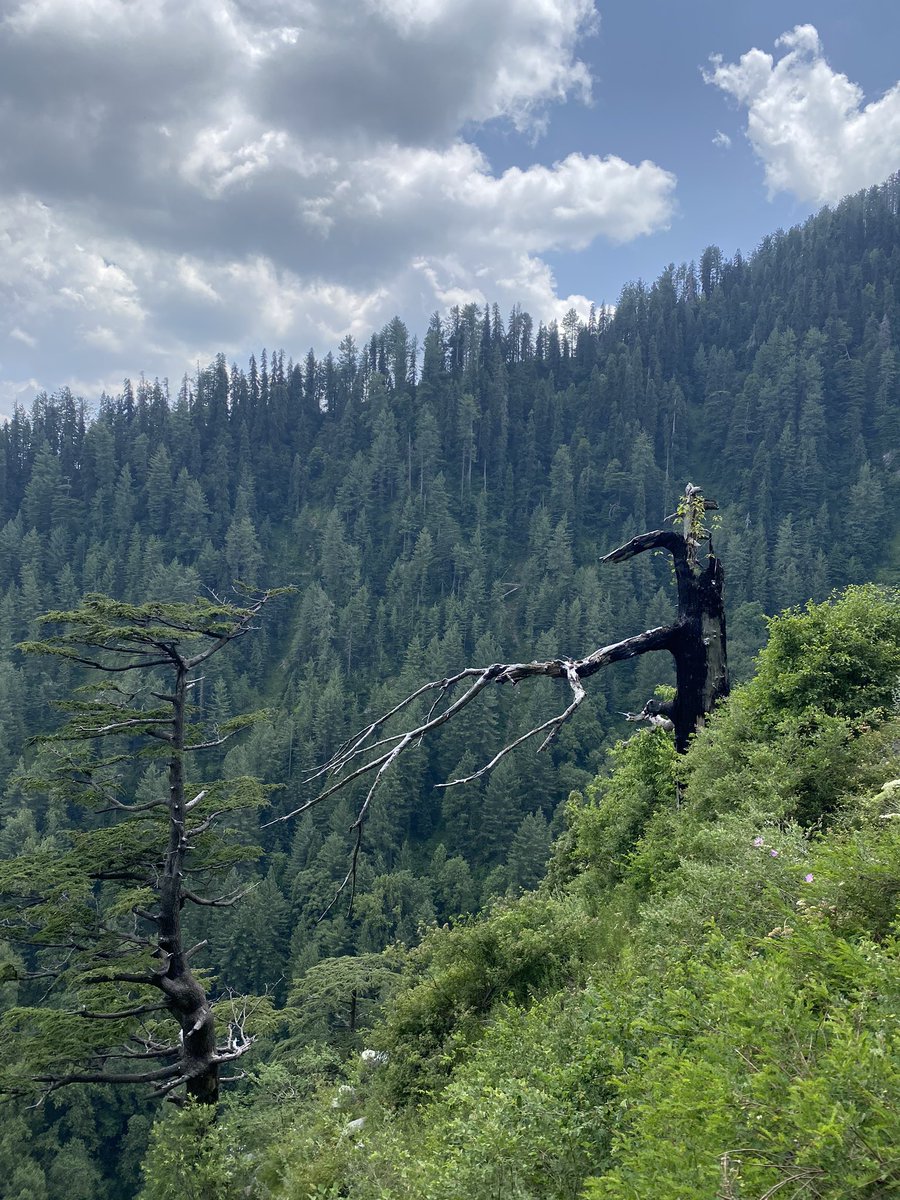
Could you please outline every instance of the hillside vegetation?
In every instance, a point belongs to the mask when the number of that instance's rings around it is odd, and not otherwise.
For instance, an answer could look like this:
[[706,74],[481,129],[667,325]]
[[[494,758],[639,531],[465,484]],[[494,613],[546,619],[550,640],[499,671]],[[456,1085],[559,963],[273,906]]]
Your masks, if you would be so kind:
[[[237,908],[196,916],[191,930],[209,943],[201,966],[232,991],[262,998],[254,1066],[190,1170],[200,1195],[571,1197],[760,1195],[890,1196],[896,967],[892,928],[897,884],[894,719],[900,404],[900,179],[896,177],[731,260],[710,246],[698,262],[625,289],[614,310],[535,329],[526,313],[468,306],[432,321],[420,350],[401,322],[321,360],[264,353],[244,371],[220,358],[173,393],[161,381],[128,383],[90,415],[70,392],[40,397],[0,430],[0,856],[59,847],[74,816],[53,792],[29,786],[30,737],[56,722],[51,706],[81,681],[71,668],[21,656],[16,644],[36,638],[39,613],[100,591],[134,603],[226,593],[232,582],[297,588],[237,655],[213,659],[195,698],[200,716],[215,723],[264,706],[270,715],[209,765],[210,776],[274,784],[267,813],[247,816],[241,832],[259,851],[224,882],[253,889]],[[542,756],[524,750],[466,789],[437,790],[560,707],[552,682],[483,699],[388,776],[365,829],[354,914],[339,906],[319,921],[347,870],[356,794],[282,825],[261,826],[304,801],[306,775],[361,725],[422,682],[476,663],[582,652],[669,619],[674,595],[665,560],[600,567],[600,554],[665,520],[688,477],[720,501],[715,546],[725,565],[733,675],[747,681],[770,614],[812,599],[819,607],[777,621],[757,672],[678,764],[664,733],[644,732],[606,754],[626,731],[618,712],[640,707],[671,670],[659,655],[609,669],[591,681],[588,703]],[[169,1127],[207,1119],[197,1114],[167,1117],[144,1156],[154,1111],[132,1092],[56,1092],[37,1113],[18,1105],[0,1133],[0,1167],[15,1198],[161,1197],[191,1139]],[[13,978],[33,950],[7,946],[3,1006],[37,1004],[42,984]],[[122,785],[140,802],[159,785],[155,767],[138,758],[122,767]],[[364,1047],[387,1050],[388,1062],[344,1075]],[[365,1114],[364,1135],[340,1132]]]
[[[774,621],[754,679],[735,692],[681,761],[663,731],[643,731],[613,751],[610,770],[568,801],[566,831],[540,888],[468,922],[433,931],[405,957],[391,950],[381,958],[385,974],[402,965],[383,1015],[368,1037],[387,1060],[336,1074],[323,1045],[316,1084],[310,1056],[283,1042],[216,1128],[205,1195],[344,1197],[379,1200],[391,1197],[625,1200],[763,1196],[775,1192],[847,1200],[900,1193],[900,943],[900,746],[896,696],[900,651],[900,595],[864,586]],[[191,1113],[159,1128],[148,1160],[146,1200],[169,1195],[172,1160],[190,1145]],[[288,1006],[287,1019],[302,1022],[303,989]]]

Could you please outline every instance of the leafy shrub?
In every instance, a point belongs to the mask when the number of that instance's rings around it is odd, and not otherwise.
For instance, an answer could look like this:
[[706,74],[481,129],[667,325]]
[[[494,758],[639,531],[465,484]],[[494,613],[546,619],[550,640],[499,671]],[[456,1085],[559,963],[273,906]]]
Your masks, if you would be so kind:
[[683,966],[683,975],[664,990],[657,1026],[642,1055],[618,1077],[620,1103],[629,1116],[616,1135],[612,1169],[588,1184],[588,1200],[683,1200],[685,1196],[755,1197],[781,1190],[835,1200],[894,1195],[900,1187],[900,1066],[897,1009],[900,998],[900,966],[897,941],[850,943],[833,929],[820,908],[806,910],[760,943],[712,944]]
[[376,1043],[389,1052],[389,1064],[383,1075],[383,1097],[393,1104],[406,1103],[442,1086],[455,1059],[479,1038],[486,1018],[496,1006],[506,1001],[525,1006],[533,997],[555,990],[575,977],[593,928],[578,905],[531,892],[514,901],[500,901],[485,917],[460,924],[453,929],[434,929],[410,955],[407,984],[395,997]]

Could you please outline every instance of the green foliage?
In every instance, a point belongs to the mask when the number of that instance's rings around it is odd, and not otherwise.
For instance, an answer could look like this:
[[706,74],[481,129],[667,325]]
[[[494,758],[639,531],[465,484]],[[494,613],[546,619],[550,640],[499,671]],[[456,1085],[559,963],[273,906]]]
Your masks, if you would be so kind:
[[[628,872],[630,860],[647,824],[655,814],[671,815],[676,800],[675,779],[678,760],[671,735],[662,730],[643,730],[628,741],[617,745],[609,754],[610,774],[600,778],[588,787],[584,801],[578,796],[572,803],[578,810],[574,821],[575,835],[571,850],[574,860],[582,865],[591,864],[591,882],[606,887],[622,879]],[[665,871],[671,864],[671,856],[664,856],[659,869]]]
[[213,1198],[245,1195],[269,1199],[301,1197],[305,1200],[338,1200],[342,1193],[342,1181],[354,1170],[355,1143],[343,1133],[355,1109],[331,1102],[346,1093],[335,1091],[334,1079],[338,1069],[338,1056],[319,1045],[311,1044],[280,1061],[256,1067],[252,1072],[253,1091],[236,1094],[227,1101],[214,1126],[194,1108],[193,1114],[160,1117],[153,1130],[150,1146],[161,1146],[162,1163],[145,1161],[145,1185],[138,1200],[179,1196],[178,1187],[197,1187],[200,1180],[208,1190],[200,1195]]
[[776,1187],[841,1200],[892,1194],[900,1183],[896,1153],[900,1129],[900,1038],[895,1011],[900,1000],[897,942],[849,944],[832,929],[819,908],[806,908],[757,948],[736,941],[726,947],[713,943],[688,961],[662,991],[655,1014],[659,1034],[616,1080],[620,1102],[627,1115],[617,1132],[612,1170],[591,1182],[585,1194],[593,1200],[617,1200],[650,1194],[663,1200],[679,1200],[686,1195],[759,1196]]
[[[891,740],[897,637],[885,593],[861,592],[820,613],[789,613],[760,689],[735,694],[687,756],[680,803],[666,762],[632,739],[609,775],[603,753],[624,730],[616,712],[640,707],[669,668],[661,655],[592,678],[587,703],[543,756],[522,751],[489,781],[437,794],[432,785],[474,770],[560,699],[553,685],[505,692],[446,729],[377,796],[363,839],[354,915],[336,906],[317,924],[345,873],[352,802],[308,812],[299,826],[260,827],[256,809],[268,798],[277,817],[306,798],[306,779],[354,730],[417,684],[472,662],[581,651],[669,618],[671,585],[666,561],[599,568],[597,556],[672,510],[674,481],[690,476],[721,504],[714,540],[727,572],[732,678],[746,679],[765,633],[762,614],[871,577],[896,582],[898,253],[896,178],[730,260],[710,246],[699,261],[625,289],[614,311],[537,328],[527,314],[470,305],[431,321],[418,380],[413,340],[397,320],[359,349],[348,338],[336,357],[266,355],[230,372],[222,355],[170,396],[160,382],[128,383],[91,415],[67,389],[15,410],[0,432],[0,850],[15,888],[47,879],[40,919],[84,932],[99,914],[124,931],[147,889],[76,880],[103,853],[133,864],[142,846],[106,836],[114,821],[99,793],[79,808],[71,779],[88,767],[120,796],[146,803],[165,793],[156,752],[133,741],[84,755],[67,739],[29,743],[67,719],[91,726],[132,718],[147,733],[157,704],[148,696],[79,693],[67,714],[51,708],[83,679],[74,645],[39,660],[13,648],[59,632],[36,621],[43,608],[71,612],[83,593],[116,597],[91,616],[93,633],[159,632],[166,605],[225,594],[236,575],[253,580],[268,570],[298,582],[298,597],[232,656],[210,662],[192,696],[198,741],[226,731],[235,713],[269,708],[235,748],[214,748],[193,782],[208,789],[203,811],[225,811],[234,835],[196,848],[226,893],[252,886],[249,908],[185,911],[190,935],[249,989],[277,999],[314,964],[364,954],[475,909],[479,899],[535,884],[556,808],[573,789],[587,797],[554,852],[549,884],[575,932],[588,920],[591,932],[560,979],[632,955],[662,971],[668,938],[700,944],[712,919],[728,938],[764,934],[783,920],[796,873],[831,846],[836,858],[816,865],[848,938],[887,937],[895,905],[889,800],[870,818],[866,807],[899,772]],[[487,995],[491,968],[468,975],[447,962],[449,1037],[422,1002],[422,1078],[445,1082],[487,1035],[505,986]],[[67,1142],[81,1140],[93,1162],[124,1162],[122,1112],[106,1098],[106,1141],[62,1124],[63,1102],[46,1116],[46,1129],[62,1129],[1,1177],[25,1171],[24,1195],[58,1187],[49,1170]],[[334,1161],[308,1188],[349,1188],[351,1150],[302,1103],[292,1173],[312,1181],[326,1144]],[[37,1006],[52,948],[29,946],[13,955],[0,996],[22,1012]],[[296,1055],[305,1036],[339,1039],[340,1003],[321,989],[326,1015],[309,1014],[283,1045]],[[124,1200],[124,1185],[105,1168],[97,1200]],[[70,1016],[79,962],[57,1007]],[[496,975],[513,975],[514,929]],[[546,993],[538,978],[520,994],[525,1008]],[[160,831],[151,811],[140,822],[149,847]],[[768,860],[751,846],[758,835],[780,855]],[[416,1155],[416,1125],[395,1144]],[[137,1121],[126,1152],[133,1162],[143,1135]],[[264,1186],[250,1172],[234,1189]]]
[[506,1196],[520,1200],[562,1200],[577,1196],[587,1169],[607,1150],[610,1048],[595,998],[562,992],[552,995],[527,1010],[513,1005],[500,1005],[489,1032],[457,1070],[440,1098],[420,1110],[415,1141],[398,1121],[381,1124],[367,1136],[362,1179],[351,1194],[361,1197],[420,1196],[429,1200],[451,1200],[463,1196]]
[[233,1197],[238,1155],[229,1143],[228,1132],[224,1126],[216,1123],[216,1111],[197,1105],[188,1105],[157,1122],[153,1129],[143,1167],[143,1186],[139,1195],[140,1200],[229,1200]]
[[315,1037],[334,1037],[344,1044],[357,1042],[361,1031],[372,1026],[373,1010],[378,1011],[396,989],[403,958],[401,947],[391,947],[381,952],[325,959],[309,967],[294,983],[288,999],[291,1016],[292,1036],[310,1042]]
[[788,714],[799,716],[812,709],[853,720],[877,720],[892,709],[900,675],[900,591],[869,585],[851,587],[821,604],[809,602],[803,610],[786,613],[770,621],[768,644],[759,657],[756,678],[749,688],[755,715],[769,724]]
[[577,975],[579,962],[592,935],[592,923],[574,906],[535,892],[513,902],[499,902],[486,918],[465,922],[452,929],[434,929],[409,956],[406,985],[398,992],[386,1014],[377,1042],[390,1056],[380,1080],[380,1090],[393,1103],[406,1103],[443,1084],[456,1058],[479,1039],[487,1018],[498,1003],[504,1001],[526,1004],[530,997],[563,984]]
[[817,895],[832,915],[832,923],[847,936],[861,935],[882,939],[891,936],[900,908],[900,782],[891,779],[880,791],[849,800],[832,833],[815,845],[815,878]]
[[[31,653],[56,654],[83,662],[81,647],[92,646],[102,652],[159,660],[159,652],[153,652],[153,642],[167,641],[184,649],[184,657],[190,657],[191,649],[201,647],[206,639],[227,637],[237,622],[252,615],[252,609],[200,599],[187,603],[161,603],[129,604],[101,594],[87,594],[77,609],[65,611],[48,611],[39,619],[42,626],[64,625],[67,630],[40,642],[22,642],[18,648]],[[118,665],[115,659],[109,659],[110,666]]]

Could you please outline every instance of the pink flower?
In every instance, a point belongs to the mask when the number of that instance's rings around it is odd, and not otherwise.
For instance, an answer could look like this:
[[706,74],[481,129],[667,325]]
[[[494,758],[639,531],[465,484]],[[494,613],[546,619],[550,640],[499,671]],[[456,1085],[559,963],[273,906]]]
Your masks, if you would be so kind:
[[753,839],[751,844],[757,848],[764,846],[764,837],[758,836]]
[[814,875],[811,873],[809,873],[804,876],[804,882],[808,884],[814,882]]

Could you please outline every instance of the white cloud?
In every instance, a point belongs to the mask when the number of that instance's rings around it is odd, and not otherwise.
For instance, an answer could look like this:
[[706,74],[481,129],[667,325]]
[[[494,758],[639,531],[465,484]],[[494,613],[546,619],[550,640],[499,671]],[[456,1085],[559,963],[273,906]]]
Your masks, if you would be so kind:
[[544,320],[559,319],[572,307],[587,314],[591,301],[581,295],[559,296],[551,269],[543,260],[522,253],[514,258],[487,257],[473,264],[466,264],[452,254],[437,259],[416,261],[412,266],[427,282],[427,294],[434,297],[442,309],[473,302],[481,305],[495,301],[505,302],[509,307],[518,302],[525,310],[540,314]]
[[865,105],[862,89],[828,64],[815,26],[799,25],[778,39],[775,46],[784,52],[778,58],[753,47],[735,63],[725,63],[720,56],[712,56],[712,68],[704,78],[734,98],[747,112],[747,136],[764,165],[769,196],[781,191],[791,192],[801,200],[819,203],[836,201],[844,195],[882,181],[900,163],[900,82],[879,99]]
[[27,406],[34,398],[36,393],[40,391],[41,386],[38,380],[33,377],[26,379],[8,379],[0,375],[0,424],[10,420],[17,405]]
[[84,341],[90,345],[99,349],[113,353],[121,352],[123,345],[122,339],[111,329],[105,326],[99,325],[85,331],[83,335]]
[[722,149],[730,149],[732,145],[732,140],[729,135],[718,129],[712,140],[714,145]]
[[[49,206],[26,196],[0,206],[0,272],[4,293],[11,301],[10,307],[26,320],[33,331],[50,322],[70,322],[75,332],[84,335],[99,313],[124,331],[139,331],[145,315],[137,284],[129,269],[112,258],[122,246],[113,238],[101,240],[80,237],[82,231],[59,220]],[[29,345],[28,337],[18,338]]]
[[266,45],[266,63],[254,81],[255,109],[279,125],[300,133],[353,130],[373,136],[420,143],[452,135],[466,122],[506,118],[522,129],[541,124],[545,104],[575,96],[588,100],[592,81],[585,65],[574,55],[578,41],[597,26],[593,0],[330,0],[311,0],[302,6],[285,2],[280,8],[281,36],[272,38],[273,29],[256,26],[257,46]]
[[673,213],[675,177],[654,163],[575,153],[551,165],[529,162],[497,173],[470,139],[473,125],[496,120],[533,137],[556,102],[590,102],[591,77],[578,56],[579,44],[597,25],[591,0],[145,0],[12,0],[0,22],[0,194],[0,330],[7,330],[1,376],[22,381],[38,373],[35,344],[47,387],[73,378],[107,380],[142,371],[176,376],[221,349],[236,356],[262,344],[329,349],[346,331],[363,338],[396,313],[419,329],[434,308],[465,300],[520,302],[545,320],[586,299],[560,296],[544,254],[580,250],[599,237],[618,244],[666,227]]

